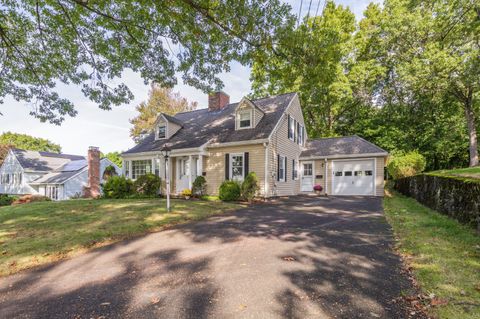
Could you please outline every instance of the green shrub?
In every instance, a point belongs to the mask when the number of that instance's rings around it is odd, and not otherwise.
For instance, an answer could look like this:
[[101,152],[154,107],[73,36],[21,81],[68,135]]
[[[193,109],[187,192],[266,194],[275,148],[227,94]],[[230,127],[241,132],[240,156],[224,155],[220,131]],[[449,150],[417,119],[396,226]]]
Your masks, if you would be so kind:
[[245,178],[241,186],[241,197],[249,202],[253,200],[256,194],[259,189],[257,176],[254,172],[250,172]]
[[394,155],[392,157],[387,164],[387,168],[388,172],[393,179],[397,179],[412,176],[421,173],[425,169],[426,163],[424,156],[419,153],[415,151],[409,153]]
[[239,183],[235,181],[227,180],[222,183],[219,189],[219,198],[224,201],[234,201],[240,199],[241,192],[241,188]]
[[133,182],[129,179],[123,176],[113,176],[107,180],[103,186],[103,196],[106,198],[126,198],[133,194],[134,189],[133,186]]
[[161,181],[160,177],[150,173],[148,173],[137,178],[134,183],[134,189],[137,194],[145,196],[154,196],[158,194],[161,186]]
[[206,186],[206,181],[205,177],[201,176],[197,176],[194,181],[192,185],[192,191],[193,195],[201,197],[205,195],[206,194],[206,190],[207,184]]
[[0,194],[0,206],[8,206],[12,204],[12,202],[16,199],[14,198],[16,197],[5,194]]

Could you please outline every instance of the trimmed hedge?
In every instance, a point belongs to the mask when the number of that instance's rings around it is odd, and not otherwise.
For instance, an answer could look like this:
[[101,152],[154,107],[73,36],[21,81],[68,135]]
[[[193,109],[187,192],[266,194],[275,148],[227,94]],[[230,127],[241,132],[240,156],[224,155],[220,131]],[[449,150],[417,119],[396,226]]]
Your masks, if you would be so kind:
[[423,174],[404,178],[396,180],[394,188],[403,194],[414,198],[419,202],[439,212],[447,215],[461,222],[476,227],[480,232],[480,182],[475,181],[463,180],[455,178]]

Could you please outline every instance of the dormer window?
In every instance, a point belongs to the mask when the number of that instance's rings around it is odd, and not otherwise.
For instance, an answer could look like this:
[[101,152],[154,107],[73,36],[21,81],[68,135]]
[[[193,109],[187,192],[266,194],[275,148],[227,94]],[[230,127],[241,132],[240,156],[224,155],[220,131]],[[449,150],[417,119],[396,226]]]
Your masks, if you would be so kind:
[[158,137],[159,139],[163,139],[166,138],[166,125],[164,124],[158,126]]
[[241,128],[250,128],[252,123],[252,114],[251,110],[243,110],[238,113],[239,120],[239,124],[238,127]]

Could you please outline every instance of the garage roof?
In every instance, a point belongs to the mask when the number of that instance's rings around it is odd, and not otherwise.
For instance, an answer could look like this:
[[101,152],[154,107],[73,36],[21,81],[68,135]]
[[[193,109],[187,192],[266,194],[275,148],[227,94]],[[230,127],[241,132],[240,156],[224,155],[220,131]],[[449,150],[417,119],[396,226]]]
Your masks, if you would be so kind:
[[301,153],[301,157],[340,157],[343,155],[349,156],[354,155],[359,155],[374,154],[378,156],[388,155],[388,152],[368,141],[356,135],[351,136],[315,139],[309,139],[306,145],[306,149]]

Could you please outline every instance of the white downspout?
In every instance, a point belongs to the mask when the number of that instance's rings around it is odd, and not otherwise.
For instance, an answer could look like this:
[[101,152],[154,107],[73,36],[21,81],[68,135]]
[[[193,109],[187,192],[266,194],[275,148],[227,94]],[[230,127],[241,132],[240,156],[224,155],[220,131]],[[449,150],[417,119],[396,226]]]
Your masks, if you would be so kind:
[[269,187],[268,182],[268,172],[269,174],[268,166],[269,168],[268,161],[268,143],[264,143],[265,151],[265,162],[264,181],[264,198],[267,198],[268,196]]
[[328,171],[328,161],[326,157],[325,159],[325,195],[328,195],[328,173],[327,175]]

